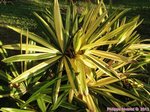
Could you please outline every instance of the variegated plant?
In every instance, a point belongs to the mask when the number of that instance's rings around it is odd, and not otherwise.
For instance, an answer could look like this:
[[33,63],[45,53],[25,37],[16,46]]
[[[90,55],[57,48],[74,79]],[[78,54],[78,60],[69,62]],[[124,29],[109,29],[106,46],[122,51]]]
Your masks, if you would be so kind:
[[[106,107],[119,107],[142,106],[150,106],[150,99],[146,98],[150,96],[149,92],[150,88],[141,80],[137,77],[148,77],[143,71],[143,66],[150,62],[150,51],[150,45],[145,43],[139,39],[139,36],[135,30],[140,23],[138,16],[129,21],[126,20],[126,17],[122,18],[122,15],[128,10],[120,11],[116,11],[112,14],[108,13],[102,0],[98,5],[94,5],[89,8],[85,7],[83,11],[80,11],[77,6],[73,5],[73,4],[65,8],[62,15],[59,5],[58,0],[54,0],[54,8],[52,12],[47,9],[42,14],[34,13],[38,21],[42,28],[43,38],[32,32],[10,26],[7,27],[21,34],[20,38],[20,42],[15,44],[3,45],[1,49],[1,54],[6,50],[16,50],[20,51],[20,54],[8,57],[5,55],[2,61],[11,65],[13,69],[12,74],[8,79],[13,92],[9,95],[18,101],[19,108],[34,111],[38,111],[31,102],[36,101],[39,109],[43,112],[60,111],[64,109],[77,111],[102,112],[106,111]],[[29,94],[31,94],[28,100],[24,101],[20,99],[22,95]],[[21,72],[17,72],[15,65],[19,61]],[[13,108],[2,108],[3,111],[11,110]],[[23,38],[27,39],[25,43],[22,42]],[[6,76],[3,72],[1,75]],[[3,98],[5,95],[1,95]]]

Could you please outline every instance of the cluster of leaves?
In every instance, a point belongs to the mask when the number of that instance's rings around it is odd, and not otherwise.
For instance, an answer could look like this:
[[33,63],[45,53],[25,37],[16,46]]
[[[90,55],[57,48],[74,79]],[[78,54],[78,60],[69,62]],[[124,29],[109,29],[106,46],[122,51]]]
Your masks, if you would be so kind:
[[[4,59],[1,61],[7,63],[7,69],[0,71],[1,80],[8,83],[7,87],[3,85],[0,86],[0,97],[12,97],[14,100],[17,106],[16,108],[1,108],[1,111],[8,112],[16,111],[21,112],[34,112],[39,110],[43,112],[58,111],[80,111],[101,112],[106,111],[106,107],[122,107],[143,106],[150,107],[150,88],[144,79],[149,77],[144,70],[144,66],[150,62],[150,46],[148,43],[150,40],[140,40],[139,36],[135,30],[137,26],[141,23],[138,16],[128,21],[122,15],[128,10],[120,11],[116,11],[111,14],[108,13],[104,4],[102,1],[97,5],[89,7],[85,7],[81,12],[73,3],[61,11],[59,5],[58,0],[54,0],[54,8],[51,10],[46,9],[46,11],[41,13],[34,13],[41,27],[42,37],[32,32],[14,27],[8,26],[6,27],[20,33],[20,42],[15,44],[2,45],[2,42],[0,52]],[[12,56],[8,55],[10,51],[17,51],[18,54]]]

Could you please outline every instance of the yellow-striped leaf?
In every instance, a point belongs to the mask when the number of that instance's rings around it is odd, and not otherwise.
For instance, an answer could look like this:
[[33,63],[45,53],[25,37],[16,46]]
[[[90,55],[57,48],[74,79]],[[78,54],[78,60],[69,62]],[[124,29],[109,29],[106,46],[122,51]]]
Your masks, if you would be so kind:
[[23,81],[31,77],[35,76],[35,74],[37,71],[42,69],[43,68],[52,64],[60,58],[60,56],[58,56],[53,58],[52,58],[45,61],[27,70],[11,81],[11,83],[18,83]]
[[129,58],[126,57],[119,54],[114,53],[105,51],[97,50],[90,50],[89,53],[99,57],[111,59],[116,61],[120,61],[123,62],[121,61],[125,62],[129,62]]
[[[52,47],[50,48],[43,47],[36,45],[32,45],[28,44],[27,48],[28,46],[28,51],[39,52],[45,52],[49,53],[47,52],[52,53],[57,53],[58,51],[58,50]],[[3,45],[2,47],[6,49],[17,50],[21,50],[25,51],[26,49],[26,44],[20,44],[22,45],[18,44],[12,44],[8,45]]]
[[33,54],[26,54],[16,55],[3,59],[2,61],[6,63],[16,62],[25,61],[39,60],[51,58],[58,56],[56,54],[48,53],[35,53]]
[[76,85],[76,80],[75,73],[74,73],[70,63],[69,58],[65,57],[66,58],[63,58],[65,69],[67,73],[68,79],[72,88],[74,90],[75,94],[78,89]]
[[63,31],[63,25],[60,11],[58,0],[54,0],[54,19],[55,29],[59,44],[62,51],[64,51],[64,44],[63,33],[62,29]]
[[[34,33],[30,32],[28,32],[28,38],[29,38],[42,45],[46,47],[52,49],[50,48],[55,48],[51,46],[50,43],[49,43],[39,36]],[[23,34],[21,35],[27,36],[27,31],[25,30],[20,29],[15,27],[9,26],[6,27],[9,28],[17,32]]]

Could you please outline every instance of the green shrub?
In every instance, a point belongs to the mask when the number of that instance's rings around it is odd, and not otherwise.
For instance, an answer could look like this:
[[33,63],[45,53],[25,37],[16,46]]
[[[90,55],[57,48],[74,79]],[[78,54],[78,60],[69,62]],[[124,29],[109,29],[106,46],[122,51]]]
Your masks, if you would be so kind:
[[[8,63],[9,68],[5,72],[1,70],[0,75],[6,79],[5,81],[9,83],[8,92],[7,94],[1,94],[0,97],[11,96],[16,102],[18,110],[10,107],[6,108],[1,108],[2,111],[23,111],[40,111],[44,112],[59,111],[80,111],[101,112],[106,111],[106,107],[122,107],[143,106],[150,107],[149,92],[150,88],[143,80],[144,78],[149,77],[144,71],[144,67],[149,61],[150,54],[149,50],[150,50],[149,44],[144,44],[150,40],[140,40],[138,35],[135,30],[137,26],[141,23],[138,16],[128,21],[122,16],[127,10],[121,12],[117,11],[109,15],[102,0],[97,6],[86,7],[82,10],[80,10],[73,4],[67,7],[62,11],[60,11],[58,0],[54,0],[54,7],[53,11],[46,9],[46,11],[41,13],[34,13],[42,29],[43,36],[36,35],[35,33],[25,30],[10,26],[6,27],[20,33],[20,42],[16,43],[17,44],[2,45],[1,49],[1,53],[4,57],[3,62]],[[10,50],[16,51],[17,50],[19,54],[11,56],[8,55]],[[1,85],[1,90],[3,93],[3,85]],[[23,38],[25,38],[25,42],[22,42]]]

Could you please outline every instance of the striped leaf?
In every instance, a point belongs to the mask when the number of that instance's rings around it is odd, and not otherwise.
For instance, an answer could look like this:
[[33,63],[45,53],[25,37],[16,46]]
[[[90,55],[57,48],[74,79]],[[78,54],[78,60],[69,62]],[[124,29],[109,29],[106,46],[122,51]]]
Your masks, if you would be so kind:
[[[30,32],[28,32],[28,38],[29,38],[42,45],[48,48],[53,49],[54,47],[49,44],[51,43],[49,43],[39,36],[34,33]],[[17,33],[21,33],[22,35],[27,36],[27,31],[25,30],[14,27],[10,26],[7,26],[7,28],[11,29],[17,32]]]
[[[49,36],[49,38],[51,38],[51,40],[53,40],[56,43],[58,44],[57,42],[59,41],[57,40],[56,35],[52,28],[54,28],[48,24],[48,22],[44,20],[44,17],[42,17],[38,14],[35,11],[34,14],[37,18],[38,21],[40,21],[40,24],[42,24],[42,26],[44,27],[43,29],[45,30],[46,33]],[[52,26],[53,25],[53,21],[50,22]],[[49,17],[49,18],[51,18]],[[50,16],[50,15],[49,15]]]
[[114,53],[105,51],[97,50],[90,50],[89,52],[91,53],[88,53],[99,57],[111,59],[117,61],[125,62],[129,62],[129,59],[127,57]]
[[108,77],[100,79],[90,86],[98,86],[98,87],[107,85],[113,83],[120,81],[128,77],[124,76],[126,75],[122,76],[121,77],[120,79],[113,77]]
[[76,86],[77,82],[76,84],[76,79],[75,74],[72,68],[70,63],[69,58],[65,57],[67,58],[63,58],[65,69],[67,73],[68,79],[72,88],[75,92],[78,90],[78,87]]
[[3,59],[2,61],[6,63],[16,62],[25,61],[41,60],[46,59],[52,58],[58,56],[56,54],[48,53],[36,53],[32,54],[26,54],[16,55]]
[[112,68],[107,65],[109,64],[107,64],[103,61],[99,59],[98,58],[91,55],[86,55],[87,58],[92,61],[93,64],[94,62],[95,66],[96,66],[104,73],[108,75],[109,76],[113,77],[117,77],[118,79],[118,75],[117,72],[112,69]]
[[34,110],[26,110],[14,108],[1,108],[0,110],[3,112],[37,112]]
[[16,50],[21,50],[25,51],[26,49],[26,47],[28,47],[28,51],[39,52],[46,52],[49,53],[47,52],[52,53],[57,53],[58,51],[58,50],[52,47],[51,48],[41,47],[42,46],[28,44],[28,46],[25,45],[27,44],[20,44],[22,45],[18,44],[11,44],[9,45],[5,45],[1,46],[5,49]]
[[63,52],[64,50],[64,43],[63,32],[63,28],[64,30],[61,16],[59,5],[58,0],[54,0],[54,19],[55,29],[57,37],[59,44],[60,47]]
[[60,58],[60,56],[58,56],[53,58],[52,58],[42,62],[42,63],[39,64],[29,69],[21,74],[10,82],[13,83],[18,83],[23,81],[36,75],[34,74],[39,70],[40,70],[45,67],[52,64]]

